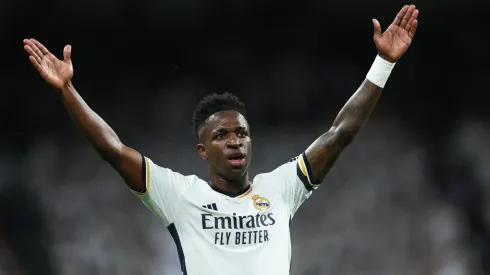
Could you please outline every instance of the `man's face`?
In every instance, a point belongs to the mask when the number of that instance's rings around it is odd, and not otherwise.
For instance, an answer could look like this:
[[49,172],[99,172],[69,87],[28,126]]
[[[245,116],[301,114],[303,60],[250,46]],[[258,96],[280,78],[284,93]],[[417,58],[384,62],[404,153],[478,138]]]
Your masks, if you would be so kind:
[[198,150],[202,158],[208,161],[209,167],[225,179],[233,180],[237,180],[241,177],[246,174],[252,157],[250,130],[247,121],[239,112],[233,111],[222,111],[211,116],[206,120],[205,124],[201,129],[199,133],[199,139]]

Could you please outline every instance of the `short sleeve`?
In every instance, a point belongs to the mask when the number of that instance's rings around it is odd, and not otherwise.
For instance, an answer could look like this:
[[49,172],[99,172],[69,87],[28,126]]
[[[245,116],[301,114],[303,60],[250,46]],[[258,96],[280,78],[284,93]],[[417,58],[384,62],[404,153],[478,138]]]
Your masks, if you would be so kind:
[[176,217],[178,217],[181,204],[185,192],[190,187],[192,183],[197,177],[193,176],[185,176],[166,168],[161,167],[153,163],[149,158],[143,157],[143,177],[146,183],[146,192],[142,193],[132,190],[142,201],[148,209],[158,216],[166,227],[175,222]]
[[307,200],[314,190],[318,188],[321,182],[316,182],[311,179],[311,172],[309,163],[304,152],[302,154],[292,159],[287,163],[284,164],[272,171],[269,175],[274,182],[283,185],[279,190],[283,191],[286,200],[289,205],[291,216],[294,216],[295,213],[303,203],[303,202]]

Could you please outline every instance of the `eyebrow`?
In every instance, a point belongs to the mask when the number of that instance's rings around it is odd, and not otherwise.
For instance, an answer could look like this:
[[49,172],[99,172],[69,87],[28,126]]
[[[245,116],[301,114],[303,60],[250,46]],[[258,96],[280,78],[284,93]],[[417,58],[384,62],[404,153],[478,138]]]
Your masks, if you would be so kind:
[[[213,131],[211,132],[213,133],[217,133],[215,132],[221,133],[225,133],[229,132],[227,128],[219,128]],[[233,131],[248,130],[247,127],[243,126],[239,126],[235,127]]]

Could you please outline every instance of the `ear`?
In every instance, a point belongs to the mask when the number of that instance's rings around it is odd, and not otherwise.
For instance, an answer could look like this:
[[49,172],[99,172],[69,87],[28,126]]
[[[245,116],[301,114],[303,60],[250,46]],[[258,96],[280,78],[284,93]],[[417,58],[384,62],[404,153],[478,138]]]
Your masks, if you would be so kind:
[[202,159],[207,161],[208,159],[207,152],[205,147],[203,143],[202,145],[201,143],[197,145],[197,148],[198,152],[200,155]]

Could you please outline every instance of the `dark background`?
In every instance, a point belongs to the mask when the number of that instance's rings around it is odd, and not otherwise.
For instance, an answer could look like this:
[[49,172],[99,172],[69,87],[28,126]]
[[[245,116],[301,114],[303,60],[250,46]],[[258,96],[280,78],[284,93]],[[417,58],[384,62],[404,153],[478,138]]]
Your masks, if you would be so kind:
[[[175,248],[165,229],[126,188],[115,172],[100,159],[73,125],[54,92],[31,66],[23,49],[22,39],[35,37],[59,57],[65,44],[72,44],[75,71],[74,84],[87,103],[111,125],[125,143],[141,151],[161,165],[182,173],[207,177],[206,165],[197,156],[191,129],[192,111],[199,100],[208,93],[229,91],[239,96],[247,106],[255,150],[251,171],[253,175],[273,169],[304,150],[315,138],[327,130],[343,104],[361,83],[376,56],[371,19],[378,18],[384,31],[405,2],[397,1],[241,1],[167,0],[155,1],[75,0],[65,1],[1,0],[0,5],[0,116],[0,274],[180,274]],[[488,124],[488,77],[490,73],[490,40],[488,18],[490,1],[431,1],[415,3],[420,11],[418,31],[410,49],[397,65],[370,120],[352,146],[342,156],[323,185],[299,211],[292,226],[293,259],[291,274],[490,274],[490,239],[488,226],[490,186],[490,130]]]

